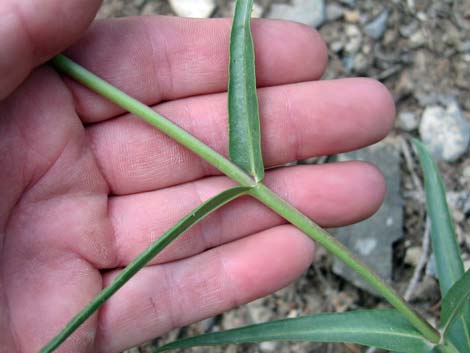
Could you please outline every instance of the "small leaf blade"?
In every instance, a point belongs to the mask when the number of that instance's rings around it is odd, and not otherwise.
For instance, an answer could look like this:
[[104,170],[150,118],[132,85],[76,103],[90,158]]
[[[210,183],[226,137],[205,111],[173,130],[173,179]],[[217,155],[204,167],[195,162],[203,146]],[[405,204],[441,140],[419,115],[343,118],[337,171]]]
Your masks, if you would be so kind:
[[[418,140],[414,139],[413,143],[417,150],[424,176],[427,211],[431,221],[431,231],[432,249],[435,256],[442,299],[446,296],[451,287],[464,275],[464,268],[452,218],[448,208],[444,185],[436,164],[423,144]],[[470,306],[468,302],[459,317],[448,329],[450,339],[459,350],[463,352],[470,352]]]
[[426,202],[428,214],[431,220],[432,225],[431,232],[433,249],[433,253],[435,254],[441,292],[443,297],[454,283],[460,279],[464,272],[460,249],[458,245],[452,219],[447,205],[445,189],[436,164],[423,144],[417,140],[412,140],[418,153],[424,175],[425,188],[426,192]]
[[469,302],[470,296],[470,270],[467,270],[463,277],[453,285],[446,295],[442,301],[441,318],[441,325],[444,336],[446,336],[448,328],[450,327],[452,323],[461,313],[463,306]]
[[397,310],[368,310],[342,313],[324,313],[305,317],[273,321],[220,332],[210,333],[184,339],[170,343],[157,349],[156,353],[172,349],[227,344],[254,343],[283,340],[290,341],[335,342],[347,342],[361,344],[404,353],[430,353],[433,347],[408,322]]
[[251,14],[253,0],[238,0],[235,7],[230,42],[230,53],[228,99],[229,123],[229,155],[231,160],[242,169],[258,181],[262,180],[264,176],[264,169],[261,148],[260,122],[256,89],[256,82],[254,49],[250,26]]

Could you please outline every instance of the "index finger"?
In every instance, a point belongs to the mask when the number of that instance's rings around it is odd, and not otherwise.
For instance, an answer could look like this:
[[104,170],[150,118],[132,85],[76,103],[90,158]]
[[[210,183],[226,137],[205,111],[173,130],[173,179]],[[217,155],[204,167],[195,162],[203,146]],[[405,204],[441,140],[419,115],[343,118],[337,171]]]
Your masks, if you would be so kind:
[[[212,19],[206,20],[155,16],[153,17],[139,17],[101,21],[96,23],[85,37],[67,53],[75,60],[99,76],[146,104],[153,105],[165,100],[170,100],[191,96],[225,91],[227,87],[228,49],[231,19]],[[257,66],[257,80],[259,86],[270,86],[318,79],[323,73],[327,60],[327,51],[325,45],[316,31],[309,27],[291,22],[271,20],[254,20],[252,26]],[[98,122],[123,113],[121,109],[76,83],[67,80],[76,100],[76,109],[84,122]]]

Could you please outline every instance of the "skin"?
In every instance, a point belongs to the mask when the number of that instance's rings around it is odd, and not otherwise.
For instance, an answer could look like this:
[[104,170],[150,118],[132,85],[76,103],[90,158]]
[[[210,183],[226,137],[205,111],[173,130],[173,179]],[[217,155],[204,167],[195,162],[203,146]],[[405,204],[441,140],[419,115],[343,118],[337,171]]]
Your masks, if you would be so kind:
[[[147,245],[194,207],[233,183],[165,136],[43,64],[50,57],[68,47],[67,54],[102,77],[151,106],[222,153],[227,153],[227,117],[226,106],[227,54],[230,20],[192,20],[177,18],[152,17],[111,20],[90,24],[100,3],[94,0],[5,0],[0,3],[0,172],[0,352],[36,352]],[[296,279],[314,259],[314,244],[304,235],[252,199],[242,198],[218,211],[179,239],[127,284],[75,333],[57,352],[117,352],[187,324],[206,318],[275,291]],[[268,167],[291,160],[346,151],[366,146],[382,139],[393,125],[394,107],[389,93],[380,83],[367,79],[318,80],[326,66],[327,50],[316,31],[299,24],[257,19],[253,25],[257,64],[264,159]],[[376,168],[360,161],[320,166],[304,166],[268,170],[265,183],[323,226],[343,226],[372,215],[381,204],[385,190],[383,177]]]

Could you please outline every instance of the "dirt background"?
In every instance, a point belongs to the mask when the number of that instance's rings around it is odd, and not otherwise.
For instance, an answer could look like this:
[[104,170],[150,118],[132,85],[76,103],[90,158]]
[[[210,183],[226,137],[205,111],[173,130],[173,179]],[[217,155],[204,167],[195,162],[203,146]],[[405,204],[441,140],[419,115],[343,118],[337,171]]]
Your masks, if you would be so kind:
[[[416,159],[409,145],[409,137],[418,135],[420,120],[426,107],[434,105],[446,105],[449,100],[456,100],[466,122],[470,120],[470,1],[398,0],[385,2],[372,0],[356,1],[324,1],[327,8],[324,22],[318,29],[329,46],[330,63],[323,78],[336,78],[352,76],[365,76],[377,78],[389,88],[395,99],[399,118],[389,140],[401,153],[401,191],[404,202],[404,238],[393,245],[393,286],[403,294],[408,289],[409,299],[425,317],[436,323],[440,304],[439,289],[425,250],[423,255],[422,240],[426,230],[426,217],[423,207],[423,194],[419,180],[420,174]],[[205,321],[175,331],[128,352],[151,352],[153,347],[178,338],[279,318],[294,317],[326,311],[344,311],[365,308],[388,307],[383,301],[366,292],[355,287],[331,272],[332,258],[321,250],[316,263],[296,282],[272,295]],[[465,153],[454,162],[443,161],[439,162],[451,203],[451,209],[467,268],[470,260],[470,202],[470,160],[467,146]],[[260,345],[245,345],[187,350],[193,352],[256,352],[351,353],[366,352],[366,348],[350,344],[276,343],[264,343]],[[98,17],[103,18],[137,15],[175,15],[166,0],[105,0]],[[379,30],[383,33],[376,38],[366,31],[367,25],[386,10],[388,19]],[[231,16],[232,3],[219,0],[212,17]],[[257,0],[262,17],[268,15],[273,4],[285,3],[293,5],[291,1]],[[410,289],[410,281],[421,256],[424,267]],[[298,4],[303,1],[292,1]]]

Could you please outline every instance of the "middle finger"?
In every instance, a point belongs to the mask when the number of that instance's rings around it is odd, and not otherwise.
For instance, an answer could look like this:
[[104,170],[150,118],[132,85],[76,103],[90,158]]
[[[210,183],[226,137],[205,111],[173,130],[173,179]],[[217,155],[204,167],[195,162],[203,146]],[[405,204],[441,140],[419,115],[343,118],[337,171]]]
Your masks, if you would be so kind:
[[[394,114],[394,105],[389,93],[381,84],[374,80],[357,78],[331,81],[320,81],[264,88],[259,90],[263,158],[267,167],[313,156],[333,154],[355,149],[371,144],[383,138],[392,126]],[[144,122],[138,121],[131,114],[87,127],[88,134],[95,151],[97,161],[112,192],[117,195],[143,192],[188,182],[207,176],[220,174],[217,170],[185,148]],[[220,153],[227,155],[227,121],[226,94],[215,94],[183,99],[157,105],[155,109]]]

